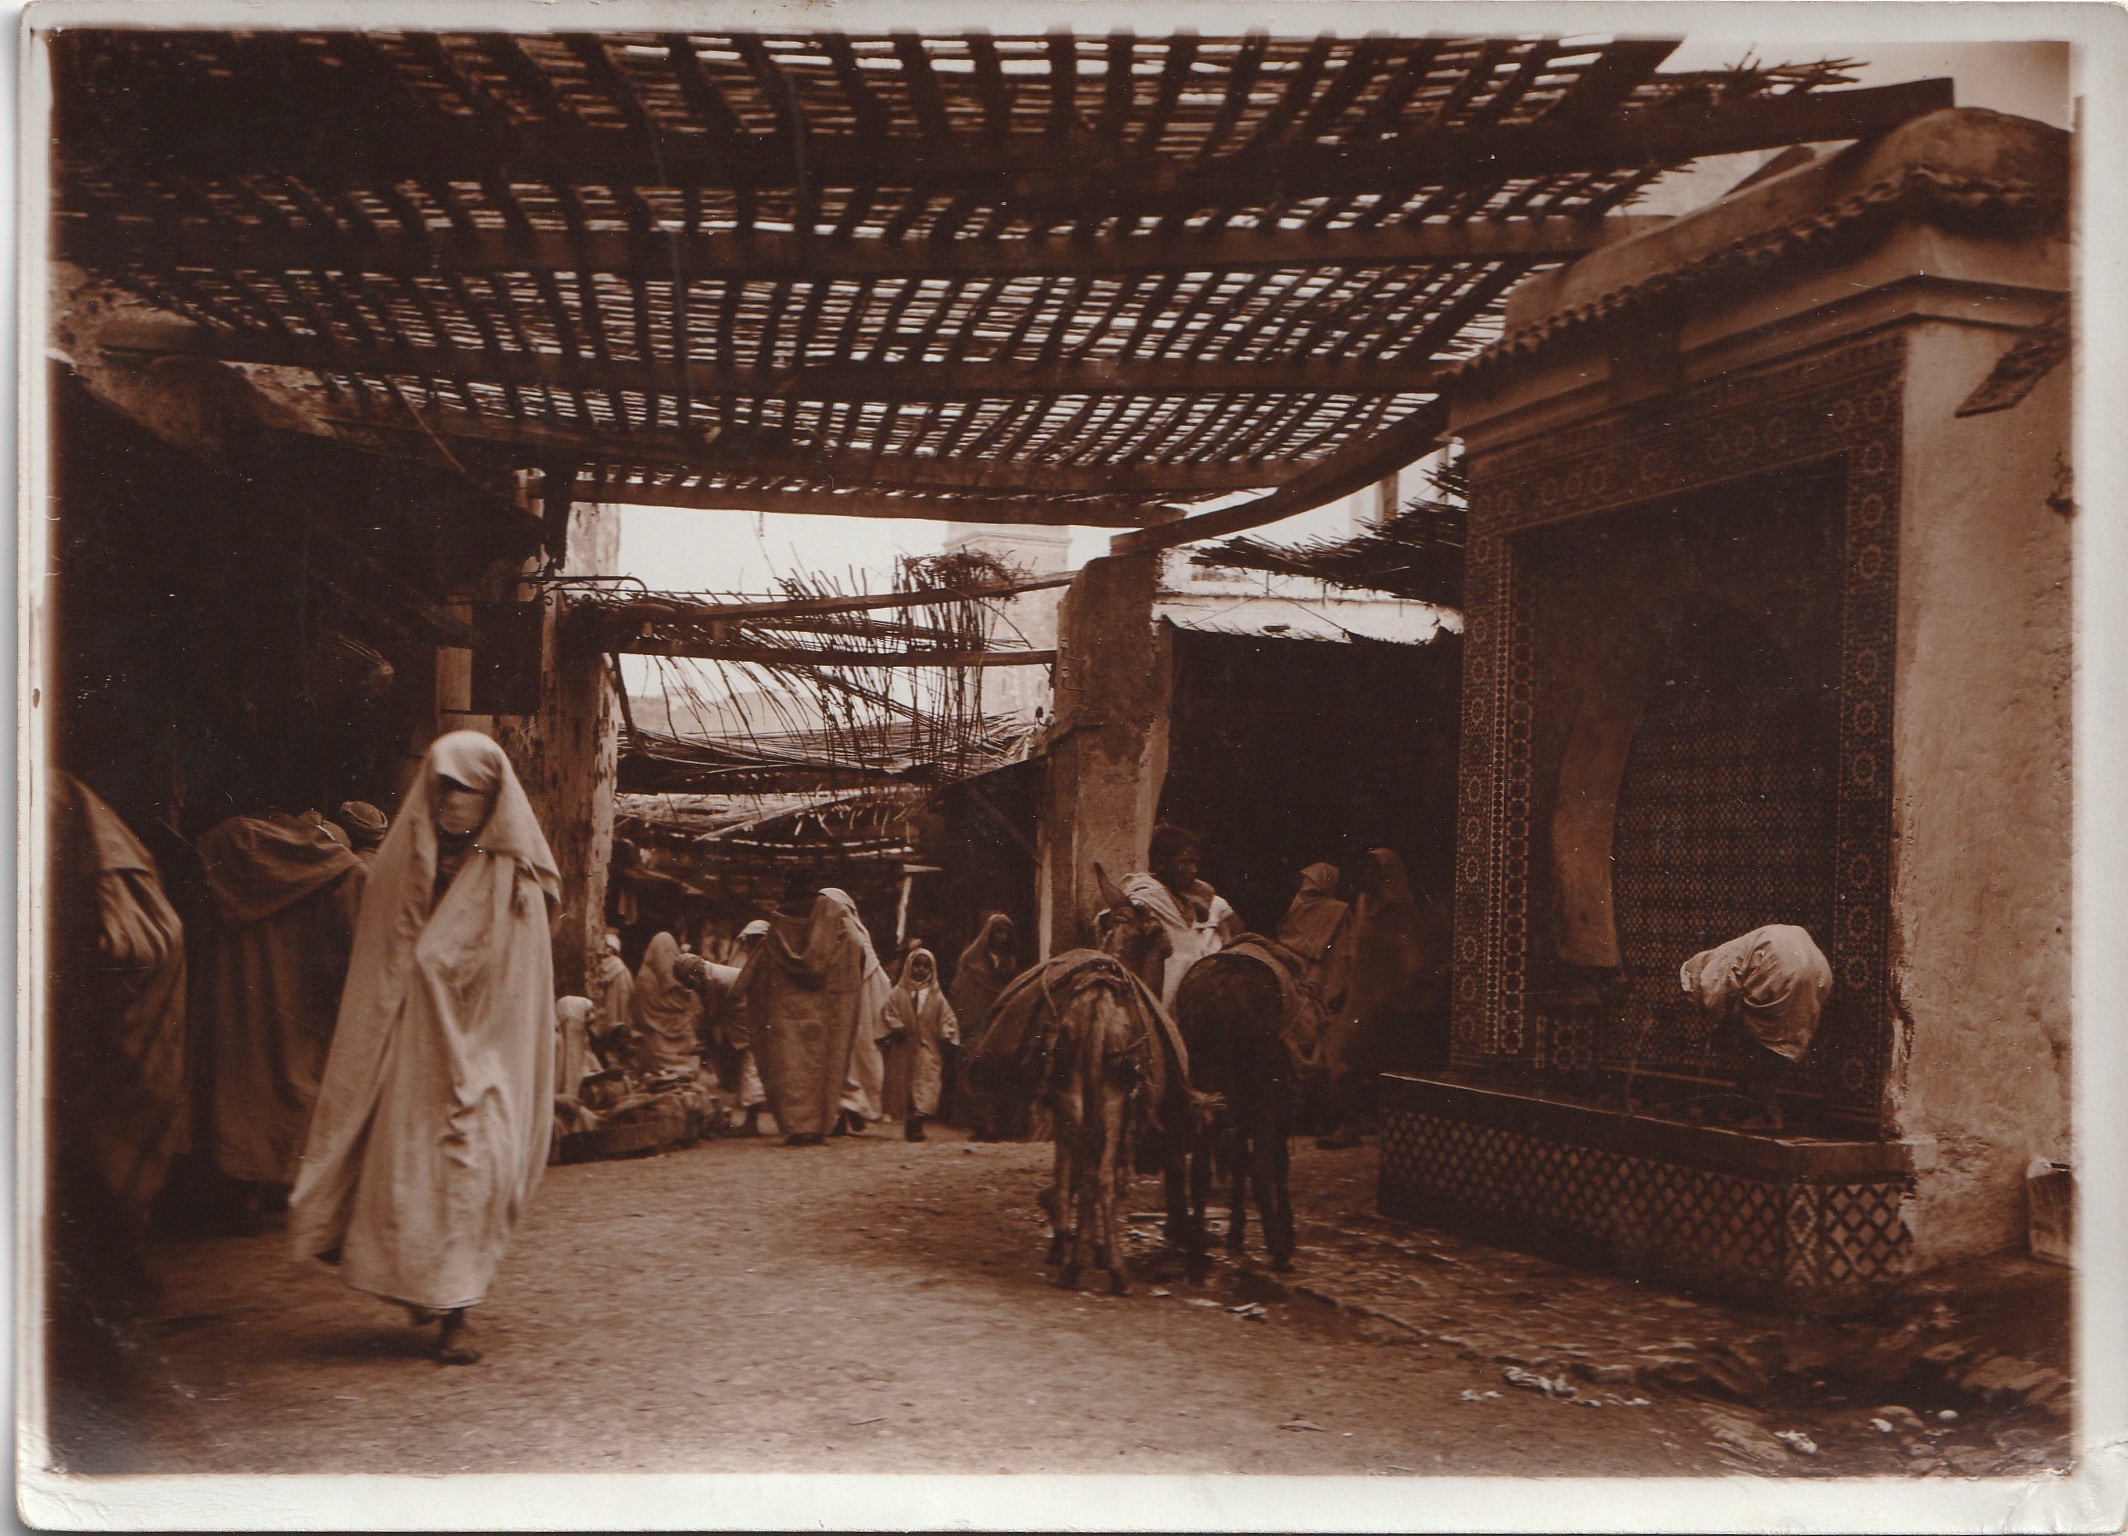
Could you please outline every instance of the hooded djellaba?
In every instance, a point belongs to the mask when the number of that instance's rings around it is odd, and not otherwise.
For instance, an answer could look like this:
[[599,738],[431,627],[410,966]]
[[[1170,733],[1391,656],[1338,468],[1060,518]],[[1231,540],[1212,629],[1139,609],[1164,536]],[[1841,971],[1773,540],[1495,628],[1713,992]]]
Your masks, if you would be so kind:
[[434,742],[372,869],[332,1049],[291,1204],[290,1239],[294,1254],[337,1263],[350,1286],[405,1304],[419,1323],[443,1314],[438,1357],[452,1364],[478,1360],[463,1313],[484,1299],[515,1228],[537,1190],[549,1149],[555,1058],[550,925],[561,895],[556,862],[504,751],[487,736],[461,730]]
[[1351,906],[1336,895],[1341,873],[1335,865],[1320,861],[1305,867],[1300,874],[1299,889],[1277,929],[1276,940],[1301,958],[1305,966],[1304,979],[1317,984],[1327,1005],[1334,1009],[1343,1003],[1350,955]]
[[98,1311],[107,1302],[142,1299],[147,1287],[138,1247],[153,1202],[185,1138],[185,950],[180,920],[164,893],[154,858],[104,801],[69,774],[53,773],[49,806],[48,1057],[51,1073],[48,1125],[52,1137],[55,1197],[49,1229],[57,1266],[55,1309],[71,1321],[77,1310]]
[[903,1118],[906,1140],[925,1141],[924,1122],[939,1113],[946,1045],[959,1042],[956,1015],[939,982],[935,958],[928,949],[917,948],[906,957],[902,974],[884,1007],[886,1072],[883,1107],[887,1116]]
[[975,937],[959,956],[948,995],[960,1028],[961,1048],[955,1052],[948,1117],[965,1126],[979,1140],[997,1139],[1010,1128],[1011,1107],[980,1093],[970,1080],[969,1066],[985,1032],[997,997],[1018,973],[1015,924],[1001,911],[986,914]]
[[211,828],[197,842],[209,896],[209,919],[194,936],[194,998],[208,1075],[209,1144],[222,1174],[255,1188],[254,1197],[292,1182],[331,1040],[364,889],[364,865],[337,830],[315,812],[232,817]]
[[639,1067],[648,1074],[681,1073],[691,1076],[701,1068],[700,1035],[704,1008],[700,992],[679,972],[683,955],[672,933],[661,931],[652,938],[634,981],[631,1000],[632,1020],[638,1034],[636,1045]]
[[742,982],[749,1033],[769,1107],[790,1145],[818,1144],[831,1132],[877,1117],[884,1070],[878,1045],[887,995],[892,990],[851,897],[833,888],[787,900],[768,921],[769,931],[747,963]]
[[1421,903],[1413,892],[1401,857],[1387,847],[1370,850],[1361,867],[1359,894],[1351,915],[1351,953],[1344,1005],[1324,1039],[1324,1055],[1339,1103],[1342,1124],[1319,1144],[1344,1147],[1358,1143],[1362,1119],[1370,1112],[1374,1076],[1389,1067],[1432,1069],[1445,1064],[1451,937],[1446,914],[1435,905]]

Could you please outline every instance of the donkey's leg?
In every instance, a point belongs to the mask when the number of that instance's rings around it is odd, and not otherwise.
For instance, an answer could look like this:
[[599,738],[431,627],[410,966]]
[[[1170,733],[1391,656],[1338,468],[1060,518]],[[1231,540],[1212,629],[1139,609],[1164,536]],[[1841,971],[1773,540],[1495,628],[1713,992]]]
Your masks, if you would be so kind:
[[1072,1229],[1069,1204],[1072,1191],[1068,1135],[1060,1127],[1053,1144],[1052,1182],[1036,1197],[1050,1224],[1050,1240],[1046,1261],[1052,1267],[1065,1262]]
[[1103,1085],[1101,1158],[1096,1182],[1101,1236],[1102,1261],[1109,1272],[1111,1293],[1121,1296],[1128,1293],[1130,1279],[1116,1214],[1119,1195],[1127,1193],[1129,1144],[1124,1120],[1129,1110],[1128,1089],[1123,1085],[1110,1082]]
[[1098,1149],[1087,1144],[1090,1134],[1083,1122],[1074,1128],[1078,1137],[1073,1154],[1072,1181],[1074,1226],[1060,1280],[1066,1290],[1075,1288],[1082,1272],[1094,1255],[1100,1232],[1100,1173]]
[[1255,1106],[1245,1102],[1234,1105],[1231,1120],[1231,1202],[1227,1246],[1230,1252],[1241,1253],[1246,1247],[1247,1202],[1251,1164],[1250,1131]]
[[1290,1268],[1297,1245],[1296,1225],[1290,1190],[1290,1139],[1294,1129],[1292,1099],[1280,1091],[1273,1099],[1271,1112],[1268,1116],[1270,1184],[1276,1211],[1275,1217],[1266,1217],[1267,1245],[1270,1249],[1274,1268],[1282,1270]]
[[1205,1274],[1208,1244],[1208,1205],[1214,1177],[1214,1144],[1221,1127],[1215,1124],[1192,1137],[1187,1154],[1190,1210],[1185,1248],[1187,1272],[1193,1282],[1201,1282]]
[[1187,1178],[1189,1138],[1180,1127],[1170,1126],[1163,1129],[1161,1143],[1161,1166],[1166,1213],[1165,1238],[1168,1245],[1179,1252],[1187,1249],[1189,1231],[1189,1212]]
[[1268,1083],[1252,1115],[1252,1180],[1257,1207],[1263,1223],[1265,1246],[1275,1269],[1289,1268],[1293,1246],[1291,1213],[1286,1201],[1287,1178],[1285,1128],[1278,1083]]

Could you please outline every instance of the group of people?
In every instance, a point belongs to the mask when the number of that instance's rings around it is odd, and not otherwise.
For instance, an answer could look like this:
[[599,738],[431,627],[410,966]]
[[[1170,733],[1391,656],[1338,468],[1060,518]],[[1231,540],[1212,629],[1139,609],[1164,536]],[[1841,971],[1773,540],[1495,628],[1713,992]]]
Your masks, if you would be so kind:
[[104,1332],[140,1279],[138,1241],[177,1154],[190,1151],[246,1192],[254,1210],[285,1195],[294,1252],[335,1264],[351,1285],[401,1304],[421,1323],[439,1322],[438,1357],[458,1363],[479,1358],[465,1314],[484,1294],[545,1166],[554,1059],[547,1040],[554,1009],[550,929],[561,891],[555,862],[507,757],[488,736],[458,731],[432,744],[394,824],[366,803],[343,804],[335,821],[313,811],[231,817],[194,843],[201,886],[189,933],[146,846],[97,795],[62,773],[51,794],[51,1008],[55,1314]]
[[[1299,964],[1303,981],[1313,989],[1327,1026],[1318,1042],[1316,1119],[1331,1126],[1317,1144],[1330,1149],[1357,1145],[1372,1115],[1375,1086],[1384,1070],[1437,1071],[1448,1066],[1452,923],[1445,904],[1416,896],[1398,853],[1377,847],[1366,853],[1348,900],[1338,867],[1323,861],[1306,866],[1274,937]],[[1746,1112],[1732,1118],[1742,1128],[1778,1131],[1786,1126],[1781,1097],[1816,1034],[1833,982],[1830,964],[1806,929],[1777,922],[1685,959],[1679,971],[1683,993],[1729,1041],[1739,1063],[1734,1095]],[[1162,826],[1150,838],[1147,872],[1127,875],[1119,893],[1157,918],[1169,943],[1159,990],[1163,1005],[1172,1008],[1182,977],[1198,960],[1234,942],[1242,926],[1231,908],[1201,877],[1198,839],[1180,828]]]
[[385,816],[367,802],[344,802],[335,814],[275,811],[225,818],[196,839],[174,893],[146,845],[100,797],[69,774],[54,774],[49,815],[53,1101],[59,1198],[55,1237],[64,1253],[76,1238],[95,1245],[65,1271],[111,1301],[139,1293],[139,1240],[179,1158],[186,1155],[193,1183],[228,1195],[244,1225],[288,1196],[319,1093],[369,878],[389,827]]
[[[1301,979],[1313,989],[1325,1022],[1312,1114],[1325,1128],[1319,1144],[1335,1147],[1356,1145],[1371,1114],[1374,1080],[1383,1069],[1428,1070],[1445,1064],[1451,932],[1446,910],[1414,895],[1402,858],[1388,847],[1368,851],[1349,899],[1341,894],[1341,870],[1327,862],[1310,863],[1300,874],[1297,891],[1274,936],[1299,964]],[[1163,1005],[1172,1009],[1184,975],[1197,961],[1239,940],[1245,929],[1234,908],[1202,878],[1199,839],[1185,829],[1163,825],[1150,836],[1146,871],[1126,875],[1118,884],[1118,893],[1159,921],[1168,945],[1157,992]]]
[[743,1134],[758,1134],[766,1113],[790,1146],[816,1145],[830,1136],[860,1134],[878,1120],[900,1121],[906,1140],[927,1140],[926,1124],[950,1111],[983,1137],[1014,1134],[1011,1114],[978,1099],[961,1068],[997,995],[1018,971],[1013,924],[1004,914],[989,913],[959,960],[950,988],[931,949],[911,939],[890,967],[881,961],[855,902],[846,891],[798,878],[779,905],[742,929],[725,964],[707,959],[662,930],[650,939],[639,967],[629,971],[617,933],[610,932],[587,998],[564,998],[557,1011],[558,1092],[571,1092],[570,1069],[693,1077],[720,1091],[744,1113]]
[[[620,1052],[644,1073],[697,1074],[721,1051],[751,1121],[765,1108],[793,1146],[898,1117],[911,1141],[952,1101],[978,1137],[1025,1134],[953,1070],[956,1045],[974,1050],[1020,960],[1010,919],[989,914],[947,981],[929,947],[912,945],[889,973],[847,892],[803,882],[740,935],[735,965],[709,962],[660,933],[632,974],[611,934],[584,996],[555,1001],[550,931],[561,896],[556,863],[507,756],[489,736],[457,731],[431,745],[394,823],[370,806],[229,819],[198,840],[206,917],[189,935],[144,844],[92,790],[60,774],[51,793],[50,973],[56,1266],[63,1309],[95,1273],[137,1264],[136,1237],[177,1153],[204,1149],[229,1178],[256,1192],[287,1190],[292,1251],[337,1267],[350,1285],[400,1304],[418,1324],[438,1323],[437,1357],[454,1364],[480,1358],[466,1313],[481,1301],[547,1164],[554,1097]],[[1368,853],[1349,900],[1333,865],[1310,864],[1277,933],[1325,1004],[1330,1029],[1323,1048],[1339,1111],[1331,1143],[1357,1136],[1374,1074],[1388,1064],[1434,1065],[1445,1052],[1447,916],[1415,897],[1395,852]],[[1771,926],[1685,961],[1681,984],[1709,1013],[1736,1020],[1754,1051],[1752,1090],[1774,1113],[1782,1072],[1806,1051],[1831,984],[1829,966],[1803,929]],[[1189,965],[1240,936],[1239,918],[1199,875],[1196,839],[1163,827],[1124,892],[1159,918],[1170,942],[1159,994],[1170,1005]]]

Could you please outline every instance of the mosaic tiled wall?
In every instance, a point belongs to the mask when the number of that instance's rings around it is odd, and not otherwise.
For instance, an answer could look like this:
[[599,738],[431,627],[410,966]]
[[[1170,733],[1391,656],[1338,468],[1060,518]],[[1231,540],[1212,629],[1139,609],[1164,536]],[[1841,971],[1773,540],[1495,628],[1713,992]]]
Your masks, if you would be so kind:
[[1393,1080],[1384,1098],[1380,1201],[1386,1214],[1468,1231],[1487,1239],[1767,1305],[1835,1311],[1866,1305],[1876,1290],[1904,1276],[1912,1249],[1901,1206],[1911,1180],[1898,1169],[1714,1168],[1647,1148],[1630,1152],[1534,1122],[1519,1126],[1458,1114],[1441,1089],[1424,1096],[1399,1094]]
[[[1787,659],[1762,631],[1724,614],[1728,622],[1698,625],[1693,650],[1637,721],[1616,802],[1611,881],[1622,973],[1602,1015],[1596,1063],[1616,1074],[1656,1069],[1725,1085],[1735,1080],[1742,1054],[1734,1032],[1716,1031],[1680,991],[1680,958],[1769,922],[1798,924],[1821,936],[1832,926],[1834,755],[1830,711],[1815,708]],[[1811,1056],[1798,1087],[1820,1088],[1829,1056]]]
[[1894,336],[1752,375],[1726,378],[1473,460],[1467,555],[1464,708],[1458,820],[1454,1064],[1508,1075],[1535,1068],[1546,1031],[1573,1037],[1577,1020],[1539,1020],[1530,996],[1533,919],[1547,893],[1532,867],[1534,676],[1531,610],[1517,543],[1536,532],[1597,514],[1659,504],[1755,476],[1836,461],[1845,487],[1839,517],[1840,637],[1829,912],[1818,933],[1835,969],[1836,992],[1814,1054],[1813,1077],[1840,1118],[1859,1129],[1877,1124],[1890,1042],[1887,977],[1890,744],[1904,342]]

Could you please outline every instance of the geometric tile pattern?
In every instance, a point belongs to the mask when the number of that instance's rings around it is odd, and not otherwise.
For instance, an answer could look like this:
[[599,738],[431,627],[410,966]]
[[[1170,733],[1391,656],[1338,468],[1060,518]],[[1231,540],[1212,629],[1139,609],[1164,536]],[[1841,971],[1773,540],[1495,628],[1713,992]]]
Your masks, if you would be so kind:
[[1708,1082],[1732,1083],[1742,1062],[1735,1033],[1712,1030],[1678,987],[1679,959],[1767,923],[1793,923],[1821,935],[1831,928],[1833,762],[1829,733],[1800,697],[1795,675],[1776,646],[1755,647],[1745,634],[1728,650],[1712,650],[1699,673],[1660,693],[1636,727],[1616,808],[1613,886],[1622,974],[1598,1049],[1602,1064],[1617,1071],[1662,1069]]
[[1689,1166],[1527,1130],[1469,1121],[1394,1103],[1383,1112],[1379,1199],[1383,1212],[1470,1230],[1509,1245],[1543,1251],[1757,1304],[1834,1311],[1865,1304],[1875,1290],[1905,1276],[1912,1249],[1901,1206],[1910,1181],[1895,1177],[1790,1176]]
[[1904,339],[1894,334],[1754,373],[1730,375],[1472,459],[1466,552],[1466,614],[1456,869],[1453,1064],[1511,1081],[1532,1074],[1547,1032],[1528,1016],[1532,905],[1547,899],[1530,866],[1533,666],[1527,581],[1518,570],[1520,535],[1601,513],[1618,512],[1788,468],[1837,468],[1844,487],[1839,508],[1840,631],[1829,916],[1814,930],[1834,967],[1835,989],[1808,1065],[1828,1113],[1857,1132],[1881,1134],[1892,1025],[1888,983],[1890,782]]

